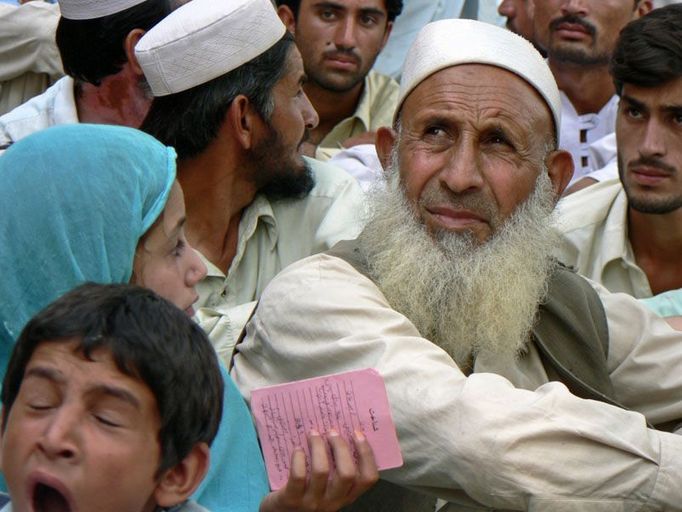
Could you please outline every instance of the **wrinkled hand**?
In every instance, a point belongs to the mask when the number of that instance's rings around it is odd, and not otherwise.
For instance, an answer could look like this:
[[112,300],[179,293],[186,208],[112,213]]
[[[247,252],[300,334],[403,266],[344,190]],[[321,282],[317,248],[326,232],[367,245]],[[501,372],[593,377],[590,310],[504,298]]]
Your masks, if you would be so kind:
[[291,467],[288,481],[285,487],[266,496],[260,507],[260,512],[328,512],[335,511],[351,503],[378,481],[379,476],[372,450],[364,435],[360,433],[354,434],[354,442],[358,455],[358,465],[354,462],[351,450],[345,440],[336,431],[330,431],[325,438],[331,448],[333,460],[329,461],[324,439],[317,432],[311,432],[308,438],[311,460],[311,473],[307,476],[305,454],[302,448],[296,448],[292,454]]

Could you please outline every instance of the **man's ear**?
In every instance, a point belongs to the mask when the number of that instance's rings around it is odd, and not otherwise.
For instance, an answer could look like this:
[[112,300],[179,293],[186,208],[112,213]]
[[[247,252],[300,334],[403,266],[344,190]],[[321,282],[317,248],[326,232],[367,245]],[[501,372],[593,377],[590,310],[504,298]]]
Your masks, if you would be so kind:
[[386,28],[383,39],[381,44],[380,51],[384,48],[386,44],[392,30],[393,26],[393,21],[388,21],[386,27]]
[[376,135],[375,144],[378,156],[384,170],[385,172],[390,168],[391,162],[392,150],[397,137],[396,133],[392,128],[386,127],[381,127],[377,130]]
[[289,32],[295,36],[295,26],[296,26],[294,14],[290,7],[284,5],[280,5],[277,9],[277,13]]
[[205,443],[197,443],[186,457],[173,467],[165,471],[161,477],[154,492],[154,497],[157,505],[164,508],[173,506],[183,502],[196,490],[208,471],[210,458],[209,446]]
[[132,70],[139,75],[143,75],[143,71],[138,61],[134,51],[136,45],[145,33],[143,29],[136,28],[128,33],[124,41],[124,48],[127,60]]
[[653,10],[653,0],[640,0],[636,6],[635,12],[633,18],[633,20],[641,17],[647,14]]
[[256,139],[256,132],[258,123],[263,121],[247,97],[243,95],[238,95],[232,102],[227,110],[225,122],[229,124],[229,127],[235,138],[239,143],[243,149],[247,150],[252,148]]
[[556,199],[559,199],[568,185],[573,175],[574,169],[573,159],[568,151],[562,150],[554,150],[547,155],[545,161],[549,177],[552,183]]

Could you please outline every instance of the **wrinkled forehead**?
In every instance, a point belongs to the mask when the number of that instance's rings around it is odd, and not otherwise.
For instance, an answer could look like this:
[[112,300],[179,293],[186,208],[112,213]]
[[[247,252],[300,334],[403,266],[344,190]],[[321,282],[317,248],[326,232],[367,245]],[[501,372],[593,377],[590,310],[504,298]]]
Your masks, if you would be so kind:
[[528,122],[528,124],[542,123],[545,134],[548,130],[555,131],[554,121],[550,107],[546,101],[533,85],[516,74],[506,69],[486,64],[461,64],[442,69],[429,76],[419,83],[405,98],[396,119],[401,124],[409,123],[413,116],[418,116],[427,108],[443,108],[451,112],[460,109],[494,106],[500,118],[510,118]]

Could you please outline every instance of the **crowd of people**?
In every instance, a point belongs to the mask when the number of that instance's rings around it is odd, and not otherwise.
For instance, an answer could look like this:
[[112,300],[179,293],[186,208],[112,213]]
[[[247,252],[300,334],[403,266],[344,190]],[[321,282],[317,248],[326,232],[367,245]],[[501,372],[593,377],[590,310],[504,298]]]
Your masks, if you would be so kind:
[[[682,248],[682,4],[649,0],[527,0],[427,2],[400,0],[36,0],[0,9],[0,198],[4,211],[0,233],[0,368],[2,409],[0,431],[0,512],[79,511],[275,512],[304,511],[682,511],[682,267],[676,258]],[[290,456],[286,486],[272,491],[249,407],[251,392],[261,387],[363,368],[374,368],[384,380],[404,465],[380,472],[362,427],[345,439],[336,429],[310,429]]]

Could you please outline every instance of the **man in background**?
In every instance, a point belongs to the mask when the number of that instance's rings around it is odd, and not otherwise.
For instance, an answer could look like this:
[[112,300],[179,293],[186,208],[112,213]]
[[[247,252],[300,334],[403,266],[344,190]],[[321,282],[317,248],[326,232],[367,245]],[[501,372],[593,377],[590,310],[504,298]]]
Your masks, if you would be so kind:
[[547,53],[549,65],[560,89],[562,101],[562,124],[560,130],[560,145],[572,153],[575,169],[571,183],[597,169],[589,151],[589,145],[614,131],[618,101],[608,68],[608,64],[620,31],[627,23],[644,15],[652,9],[652,0],[585,0],[577,2],[570,0],[545,0],[534,2],[534,32],[536,41]]
[[648,15],[631,23],[623,30],[616,46],[611,65],[613,80],[620,102],[616,119],[617,160],[618,178],[604,181],[562,199],[557,225],[564,239],[556,254],[559,259],[587,277],[602,284],[613,292],[624,292],[639,298],[645,298],[682,287],[682,267],[680,263],[682,242],[682,4],[657,9]]
[[56,34],[56,41],[66,75],[42,94],[31,99],[0,118],[0,149],[36,131],[58,124],[85,122],[139,127],[147,112],[152,99],[140,68],[134,58],[134,46],[143,34],[169,13],[168,0],[123,0],[115,2],[84,2],[76,0],[62,0],[59,4],[61,12]]
[[398,85],[393,79],[371,70],[376,58],[388,39],[395,19],[402,11],[402,0],[332,0],[278,0],[278,12],[290,32],[294,34],[297,45],[301,53],[307,78],[304,89],[319,116],[319,124],[313,129],[305,150],[307,154],[325,160],[330,158],[342,148],[363,144],[373,144],[376,128],[390,124],[398,95]]

